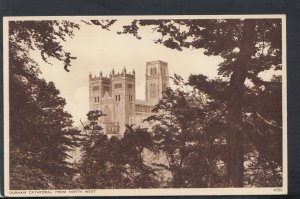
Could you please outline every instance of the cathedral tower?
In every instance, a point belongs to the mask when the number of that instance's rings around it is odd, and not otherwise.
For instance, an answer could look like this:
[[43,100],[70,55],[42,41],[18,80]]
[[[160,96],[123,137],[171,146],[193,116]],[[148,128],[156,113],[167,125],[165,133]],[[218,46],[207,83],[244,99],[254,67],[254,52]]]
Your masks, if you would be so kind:
[[149,101],[157,101],[162,98],[162,92],[166,90],[166,89],[169,85],[169,83],[168,64],[165,62],[158,60],[157,61],[153,61],[149,62],[146,63],[146,100]]
[[99,124],[101,124],[104,133],[110,137],[114,136],[123,137],[127,124],[138,125],[144,125],[141,127],[147,127],[148,123],[143,123],[143,120],[153,114],[151,111],[153,107],[162,97],[162,93],[169,85],[168,63],[159,60],[146,63],[146,100],[142,100],[136,99],[135,71],[129,72],[125,68],[119,73],[112,70],[109,77],[102,75],[101,71],[98,76],[89,75],[89,107],[90,111],[95,110],[101,110],[105,115],[98,120]]
[[130,117],[134,117],[135,113],[135,73],[133,70],[132,74],[128,73],[127,72],[125,68],[124,68],[121,74],[112,74],[112,97],[114,101],[115,106],[114,111],[115,109],[115,125],[121,126],[120,127],[120,133],[124,133],[126,124],[129,124],[129,119]]
[[90,72],[89,79],[89,110],[101,110],[102,106],[102,99],[106,92],[107,92],[110,96],[112,91],[111,82],[111,78],[104,77],[103,78],[102,73],[101,70],[98,77],[96,76],[92,77],[92,75]]

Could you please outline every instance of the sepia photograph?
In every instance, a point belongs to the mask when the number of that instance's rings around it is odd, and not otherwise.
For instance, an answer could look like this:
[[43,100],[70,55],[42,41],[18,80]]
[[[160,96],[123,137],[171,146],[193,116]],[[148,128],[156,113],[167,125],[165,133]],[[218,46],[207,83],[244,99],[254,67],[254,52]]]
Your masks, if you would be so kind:
[[286,80],[286,15],[168,15],[162,16],[76,16],[4,17],[3,31],[4,39],[4,126],[5,194],[12,197],[25,196],[106,196],[197,195],[246,195],[287,194],[287,123]]

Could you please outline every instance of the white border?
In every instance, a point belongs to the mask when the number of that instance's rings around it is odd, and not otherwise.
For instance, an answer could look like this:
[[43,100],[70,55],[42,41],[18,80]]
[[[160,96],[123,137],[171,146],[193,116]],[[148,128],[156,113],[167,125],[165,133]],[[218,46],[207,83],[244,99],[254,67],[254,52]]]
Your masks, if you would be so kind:
[[[3,73],[4,119],[4,184],[5,196],[15,197],[48,196],[164,196],[187,195],[271,195],[280,195],[287,194],[287,169],[288,171],[287,162],[287,62],[286,58],[287,54],[286,49],[286,15],[280,14],[270,14],[268,15],[183,15],[172,15],[132,16],[30,16],[8,17],[3,17],[3,42],[4,64]],[[8,38],[8,22],[18,20],[77,20],[100,19],[98,18],[105,19],[157,19],[216,19],[220,18],[227,19],[254,18],[252,19],[263,18],[275,18],[282,19],[282,69],[283,73],[282,80],[283,84],[282,91],[283,141],[283,187],[261,188],[178,188],[152,189],[87,189],[65,190],[9,190],[9,98],[8,51],[9,47]]]

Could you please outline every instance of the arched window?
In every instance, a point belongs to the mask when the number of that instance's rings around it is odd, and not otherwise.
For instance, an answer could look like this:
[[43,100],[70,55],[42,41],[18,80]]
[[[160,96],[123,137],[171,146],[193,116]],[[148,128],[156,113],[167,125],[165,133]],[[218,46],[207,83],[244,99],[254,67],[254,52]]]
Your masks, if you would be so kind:
[[150,85],[150,98],[155,98],[156,96],[156,85],[157,84],[153,83],[151,84]]

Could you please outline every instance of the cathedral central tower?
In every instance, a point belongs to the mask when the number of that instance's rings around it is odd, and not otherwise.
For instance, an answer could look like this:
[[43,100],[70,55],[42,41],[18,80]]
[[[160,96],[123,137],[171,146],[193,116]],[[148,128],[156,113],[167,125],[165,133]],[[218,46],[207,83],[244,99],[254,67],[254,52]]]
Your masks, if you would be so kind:
[[162,92],[166,90],[166,89],[169,85],[169,83],[168,64],[165,62],[158,60],[157,61],[153,61],[149,62],[146,63],[146,101],[157,101],[162,98]]

